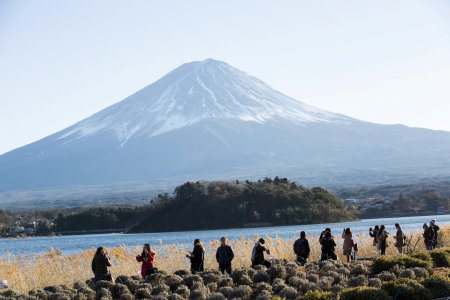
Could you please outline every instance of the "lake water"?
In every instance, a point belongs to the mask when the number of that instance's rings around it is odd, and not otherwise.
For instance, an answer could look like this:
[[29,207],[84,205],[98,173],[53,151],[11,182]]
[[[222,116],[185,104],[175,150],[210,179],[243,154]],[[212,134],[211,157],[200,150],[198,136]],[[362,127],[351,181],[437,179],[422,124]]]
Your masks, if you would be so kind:
[[421,216],[397,218],[390,218],[368,219],[351,222],[321,224],[286,226],[255,228],[246,228],[215,230],[157,233],[127,234],[100,234],[45,237],[36,237],[17,239],[0,239],[0,256],[5,257],[8,253],[13,255],[34,254],[48,251],[51,248],[61,250],[63,254],[68,254],[100,246],[115,247],[122,245],[132,246],[136,246],[148,243],[155,245],[162,243],[167,244],[177,244],[192,243],[194,239],[198,238],[205,242],[207,242],[218,239],[222,236],[226,236],[230,239],[237,239],[244,236],[252,238],[256,236],[267,236],[285,238],[285,239],[296,238],[302,230],[306,231],[308,236],[312,237],[319,236],[321,231],[328,227],[331,228],[335,235],[340,235],[344,227],[351,227],[353,232],[357,232],[361,231],[368,232],[369,227],[384,224],[389,232],[395,233],[394,225],[396,222],[400,223],[405,232],[417,231],[422,229],[423,223],[427,223],[432,219],[436,219],[439,226],[450,224],[450,215],[436,215],[434,216]]

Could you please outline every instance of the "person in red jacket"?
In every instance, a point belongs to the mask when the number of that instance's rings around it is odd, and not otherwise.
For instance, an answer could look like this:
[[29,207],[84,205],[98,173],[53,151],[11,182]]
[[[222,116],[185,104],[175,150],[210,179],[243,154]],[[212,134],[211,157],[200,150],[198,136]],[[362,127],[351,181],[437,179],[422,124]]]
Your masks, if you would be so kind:
[[142,262],[141,274],[144,279],[145,277],[149,275],[154,273],[155,268],[154,267],[154,261],[156,254],[151,250],[150,245],[146,243],[143,248],[143,252],[139,255],[136,256],[136,260],[139,262]]

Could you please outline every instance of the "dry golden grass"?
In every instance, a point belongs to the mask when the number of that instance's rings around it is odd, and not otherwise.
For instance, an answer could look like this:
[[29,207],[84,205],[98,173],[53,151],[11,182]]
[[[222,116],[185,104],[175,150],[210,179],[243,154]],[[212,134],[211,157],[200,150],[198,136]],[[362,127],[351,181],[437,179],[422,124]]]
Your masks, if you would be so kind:
[[[90,249],[76,254],[66,255],[58,251],[51,251],[31,257],[10,255],[5,259],[0,259],[0,279],[6,279],[14,291],[24,293],[30,290],[51,285],[65,284],[70,286],[77,281],[85,281],[92,277],[91,262],[95,249]],[[169,273],[181,269],[189,269],[189,262],[185,255],[191,248],[189,244],[169,245],[160,244],[151,246],[157,254],[156,266]],[[109,250],[113,265],[111,269],[113,276],[122,275],[138,275],[140,270],[140,264],[135,260],[135,256],[141,251],[141,247],[133,247],[121,246]],[[251,254],[254,243],[259,237],[252,239],[244,238],[228,241],[235,253],[233,268],[249,267]],[[295,256],[292,249],[294,240],[290,239],[271,238],[266,236],[266,244],[272,252],[272,257],[280,259],[294,260]],[[359,231],[354,238],[359,247],[359,257],[373,257],[377,254],[375,248],[372,244],[372,238],[365,233]],[[215,250],[220,242],[216,241],[206,245],[205,265],[208,270],[218,268],[215,259]],[[310,260],[317,261],[320,257],[320,246],[318,242],[318,237],[310,236],[311,256]],[[441,228],[441,245],[450,246],[450,225]],[[423,250],[424,246],[420,231],[407,234],[412,237],[412,244],[418,241],[416,250]],[[339,236],[335,238],[338,244],[337,250],[340,259],[344,260],[342,253],[342,240]],[[387,255],[397,255],[397,249],[392,246],[393,240],[391,236],[390,245],[387,250]]]

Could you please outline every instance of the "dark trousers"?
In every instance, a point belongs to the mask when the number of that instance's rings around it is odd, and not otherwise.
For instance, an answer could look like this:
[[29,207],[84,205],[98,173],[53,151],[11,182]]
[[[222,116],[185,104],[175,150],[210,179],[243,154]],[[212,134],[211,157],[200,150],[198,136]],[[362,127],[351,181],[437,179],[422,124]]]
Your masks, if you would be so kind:
[[307,256],[303,256],[299,255],[298,257],[297,255],[297,262],[302,266],[304,266],[307,262]]
[[225,264],[219,264],[219,268],[222,274],[224,274],[224,272],[226,272],[231,275],[232,269],[232,268],[231,264],[223,265]]

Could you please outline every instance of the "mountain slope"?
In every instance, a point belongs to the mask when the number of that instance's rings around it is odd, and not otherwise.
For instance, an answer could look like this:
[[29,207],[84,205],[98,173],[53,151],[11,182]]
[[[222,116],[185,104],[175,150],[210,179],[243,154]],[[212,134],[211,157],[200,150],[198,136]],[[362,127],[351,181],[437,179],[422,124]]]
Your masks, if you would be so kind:
[[341,115],[318,109],[284,95],[261,81],[220,61],[208,60],[184,64],[157,81],[125,99],[62,131],[34,143],[0,156],[0,191],[33,188],[55,188],[74,185],[99,184],[115,184],[129,182],[144,182],[164,178],[177,182],[207,178],[259,177],[273,174],[301,178],[314,173],[320,176],[329,172],[353,172],[372,169],[376,172],[397,172],[405,175],[420,174],[426,171],[428,175],[444,174],[450,170],[450,133],[395,125],[379,125],[357,120]]

